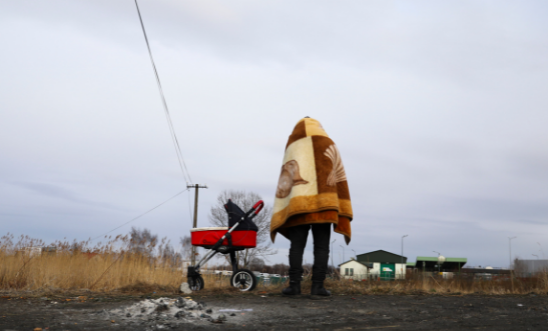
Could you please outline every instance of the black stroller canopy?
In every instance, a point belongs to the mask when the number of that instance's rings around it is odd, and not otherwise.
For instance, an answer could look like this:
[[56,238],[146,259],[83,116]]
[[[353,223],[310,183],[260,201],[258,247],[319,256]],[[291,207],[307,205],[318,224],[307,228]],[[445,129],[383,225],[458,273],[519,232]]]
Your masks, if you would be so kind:
[[253,231],[257,232],[258,228],[249,217],[245,217],[246,213],[235,204],[229,199],[227,203],[224,206],[228,214],[228,225],[230,229],[233,226],[239,221],[240,221],[242,217],[246,218],[236,227],[235,231],[245,230],[249,231]]

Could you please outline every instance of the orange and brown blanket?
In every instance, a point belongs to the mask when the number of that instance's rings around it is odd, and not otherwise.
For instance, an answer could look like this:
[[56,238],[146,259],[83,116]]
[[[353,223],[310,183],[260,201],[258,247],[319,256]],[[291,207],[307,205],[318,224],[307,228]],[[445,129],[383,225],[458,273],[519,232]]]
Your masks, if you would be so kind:
[[287,228],[298,225],[320,223],[333,223],[335,232],[343,234],[348,245],[351,238],[351,228],[350,223],[353,217],[348,185],[344,168],[338,148],[329,137],[317,120],[310,118],[304,118],[298,122],[289,138],[286,147],[277,189],[270,229],[272,242],[278,232],[287,237]]

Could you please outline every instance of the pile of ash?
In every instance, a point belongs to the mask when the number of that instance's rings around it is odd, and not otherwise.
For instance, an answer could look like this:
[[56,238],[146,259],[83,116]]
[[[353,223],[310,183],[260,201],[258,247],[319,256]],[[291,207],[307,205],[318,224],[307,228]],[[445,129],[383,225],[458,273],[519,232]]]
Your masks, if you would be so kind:
[[152,324],[157,327],[168,327],[184,323],[224,323],[231,316],[237,316],[233,319],[239,319],[237,315],[233,313],[228,315],[221,313],[214,314],[213,308],[206,308],[206,303],[199,303],[189,298],[180,297],[176,299],[169,298],[147,299],[136,303],[128,307],[115,309],[109,311],[105,310],[101,312],[105,317],[113,321],[132,324]]

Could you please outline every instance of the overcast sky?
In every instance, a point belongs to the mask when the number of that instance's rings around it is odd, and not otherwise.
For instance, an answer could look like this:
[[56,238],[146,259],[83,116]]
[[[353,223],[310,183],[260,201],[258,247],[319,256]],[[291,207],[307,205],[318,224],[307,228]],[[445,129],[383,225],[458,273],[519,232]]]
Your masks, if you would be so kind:
[[[467,257],[470,265],[509,266],[509,237],[518,236],[512,242],[512,254],[528,260],[548,253],[548,97],[548,4],[544,1],[300,1],[140,0],[140,7],[183,155],[193,182],[210,186],[200,191],[199,226],[208,226],[207,214],[220,191],[233,189],[257,192],[272,205],[287,137],[298,120],[307,115],[319,120],[340,149],[346,169],[354,211],[352,243],[345,247],[343,236],[333,233],[335,264],[353,255],[381,249],[400,254],[402,236],[406,234],[404,255],[414,262],[417,256],[436,256],[435,250],[447,257]],[[62,238],[82,240],[108,232],[186,188],[175,153],[133,0],[0,0],[0,233],[24,234],[50,242]],[[187,192],[112,234],[127,233],[133,225],[173,239],[189,234],[192,195]],[[268,262],[287,262],[288,240],[278,235],[278,254]],[[312,262],[310,237],[305,261]]]

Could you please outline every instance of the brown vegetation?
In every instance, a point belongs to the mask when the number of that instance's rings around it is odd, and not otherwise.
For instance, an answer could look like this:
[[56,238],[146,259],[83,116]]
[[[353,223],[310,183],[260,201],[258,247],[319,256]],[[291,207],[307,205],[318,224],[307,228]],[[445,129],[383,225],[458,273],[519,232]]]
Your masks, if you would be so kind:
[[110,238],[106,244],[99,243],[94,246],[90,246],[89,242],[56,242],[49,246],[54,250],[41,253],[24,248],[42,246],[43,242],[23,236],[14,243],[14,237],[8,234],[0,239],[0,290],[80,290],[109,291],[141,286],[165,289],[171,291],[176,291],[182,280],[182,272],[175,267],[181,263],[172,256],[166,257],[163,253],[167,243],[163,241],[158,248],[160,254],[153,255],[146,252],[136,251],[136,247],[141,249],[127,237]]
[[326,287],[332,289],[335,293],[348,294],[435,294],[454,295],[477,294],[503,295],[506,294],[527,294],[531,293],[540,294],[548,294],[548,273],[541,273],[533,277],[525,278],[503,278],[486,280],[470,277],[457,277],[450,279],[435,278],[431,276],[423,277],[420,274],[414,275],[403,281],[372,281],[330,280],[326,281]]
[[[0,291],[80,291],[138,293],[178,293],[179,285],[186,280],[180,267],[180,261],[162,254],[162,244],[158,247],[160,253],[154,254],[138,252],[131,248],[137,246],[126,237],[111,238],[105,245],[100,243],[92,247],[86,242],[57,242],[50,245],[56,251],[33,255],[32,251],[25,248],[43,245],[40,241],[23,236],[15,243],[13,236],[8,235],[0,238]],[[406,281],[356,281],[340,279],[328,279],[325,286],[335,294],[433,294],[456,295],[480,293],[497,295],[508,294],[548,294],[548,273],[540,273],[533,277],[525,278],[510,277],[486,280],[461,277],[450,279],[441,279],[430,276],[424,277],[420,273],[411,275]],[[230,285],[228,277],[224,276],[204,274],[205,288],[202,294],[215,293],[238,293]],[[286,285],[281,283],[266,286],[261,283],[254,293],[278,293]],[[302,285],[304,294],[310,286],[310,280],[305,280]],[[272,270],[282,268],[278,266]]]

